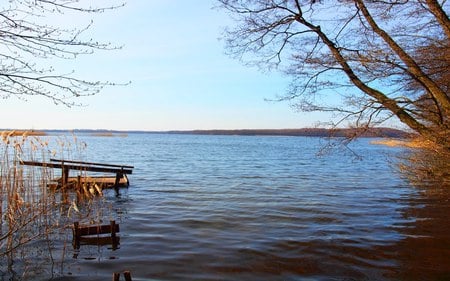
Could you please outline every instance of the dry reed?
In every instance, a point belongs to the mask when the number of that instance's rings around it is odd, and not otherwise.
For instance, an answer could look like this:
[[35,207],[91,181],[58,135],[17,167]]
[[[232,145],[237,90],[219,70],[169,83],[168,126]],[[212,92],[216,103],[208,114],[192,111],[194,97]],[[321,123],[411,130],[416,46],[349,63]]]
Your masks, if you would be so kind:
[[[28,167],[20,164],[22,160],[41,161],[45,162],[52,156],[59,155],[64,159],[70,159],[74,156],[80,156],[87,145],[78,141],[75,136],[71,142],[66,138],[56,140],[56,148],[49,144],[49,139],[31,135],[26,132],[19,136],[15,131],[1,132],[0,152],[0,280],[24,280],[35,274],[49,264],[60,263],[62,266],[66,251],[66,241],[69,237],[70,227],[75,220],[95,223],[102,222],[106,203],[102,198],[94,197],[90,194],[82,195],[67,191],[55,193],[47,187],[55,176],[52,169],[41,167]],[[49,274],[54,274],[52,269]],[[55,249],[61,252],[55,253]],[[58,246],[54,245],[58,241]]]

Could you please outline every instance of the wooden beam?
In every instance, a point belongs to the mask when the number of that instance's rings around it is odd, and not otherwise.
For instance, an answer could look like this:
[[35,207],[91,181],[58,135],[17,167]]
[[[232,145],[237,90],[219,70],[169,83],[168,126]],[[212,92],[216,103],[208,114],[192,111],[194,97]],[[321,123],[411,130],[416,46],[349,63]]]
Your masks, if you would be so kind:
[[109,225],[86,226],[79,227],[78,230],[78,236],[94,235],[110,233],[114,232],[114,237],[118,231],[119,233],[120,231],[119,224],[115,224],[115,222],[111,221]]
[[70,169],[68,170],[87,171],[96,172],[113,173],[132,174],[132,169],[121,169],[115,168],[101,167],[89,165],[68,164],[56,163],[37,162],[35,161],[21,161],[21,165],[39,166],[51,168]]
[[54,162],[69,163],[81,164],[99,166],[110,167],[127,168],[132,169],[135,167],[133,166],[124,165],[110,164],[103,163],[89,162],[82,161],[66,160],[50,158],[50,161]]

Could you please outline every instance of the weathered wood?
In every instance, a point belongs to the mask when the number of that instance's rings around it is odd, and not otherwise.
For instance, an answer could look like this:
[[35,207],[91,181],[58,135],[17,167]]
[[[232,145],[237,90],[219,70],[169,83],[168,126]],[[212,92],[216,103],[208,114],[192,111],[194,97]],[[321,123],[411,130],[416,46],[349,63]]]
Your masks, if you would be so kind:
[[120,232],[119,224],[115,224],[115,221],[110,221],[112,222],[108,225],[89,226],[85,226],[79,227],[78,232],[78,236],[97,235],[101,234],[105,234],[114,232],[114,236],[117,232]]
[[81,246],[81,244],[86,245],[99,245],[97,246],[112,245],[114,250],[117,247],[113,245],[118,245],[119,239],[119,237],[111,238],[113,237],[103,237],[95,236],[93,237],[80,237],[79,240]]
[[[132,281],[131,274],[131,272],[129,271],[124,271],[123,273],[125,280],[126,281]],[[113,273],[113,281],[119,281],[120,279],[120,278],[121,273],[120,272],[117,272]]]
[[75,249],[79,249],[80,245],[80,243],[79,222],[74,222],[73,235],[73,246]]
[[[128,174],[132,174],[133,166],[120,165],[106,164],[90,162],[67,160],[63,160],[50,158],[52,159],[49,160],[54,162],[21,161],[22,165],[38,166],[50,168],[57,168],[61,169],[62,174],[57,186],[55,187],[67,188],[73,181],[70,180],[69,175],[69,171],[72,170],[83,172],[92,172],[113,173],[116,175],[111,184],[106,183],[106,181],[102,181],[107,185],[111,185],[115,188],[117,197],[119,194],[119,186],[123,186],[121,183],[121,179],[125,177],[125,185],[129,187],[129,182],[126,176]],[[80,185],[81,181],[78,177],[75,183],[79,190]],[[85,179],[84,182],[88,182]]]
[[68,168],[64,166],[62,166],[62,179],[61,177],[62,181],[62,186],[64,187],[68,184],[69,172],[69,168]]
[[123,275],[124,274],[125,281],[132,281],[131,274],[131,272],[129,271],[124,271]]
[[126,165],[110,164],[102,163],[90,162],[82,161],[66,160],[51,158],[50,157],[50,161],[54,162],[69,163],[79,164],[88,165],[100,166],[109,167],[125,168],[132,169],[135,167],[133,166]]
[[121,231],[119,229],[119,225],[114,223],[116,222],[112,220],[111,222],[110,220],[111,236],[113,239],[116,238],[116,232],[117,232]]
[[115,184],[113,185],[118,186],[121,178],[122,178],[124,174],[120,173],[116,173],[115,182]]
[[127,174],[132,174],[132,169],[125,169],[113,168],[103,167],[88,165],[70,164],[56,163],[43,162],[29,161],[22,161],[21,164],[23,165],[38,166],[52,168],[59,168],[65,170],[63,171],[70,170],[83,171],[100,172],[109,173],[113,173],[118,174],[116,173]]
[[[68,177],[68,185],[77,188],[77,190],[81,190],[82,187],[86,185],[90,186],[91,185],[97,185],[102,188],[121,187],[129,187],[129,181],[125,174],[120,178],[118,183],[116,185],[116,176],[81,176],[79,175],[75,177]],[[60,187],[62,184],[62,180],[60,177],[53,179],[53,181],[58,183],[57,187]]]
[[[81,243],[89,245],[107,245],[111,244],[114,250],[116,249],[120,239],[115,233],[120,232],[119,225],[114,222],[116,221],[110,221],[110,225],[85,226],[80,226],[78,222],[74,222],[73,233],[73,246],[75,249],[79,249]],[[110,234],[110,236],[99,236],[103,234]]]

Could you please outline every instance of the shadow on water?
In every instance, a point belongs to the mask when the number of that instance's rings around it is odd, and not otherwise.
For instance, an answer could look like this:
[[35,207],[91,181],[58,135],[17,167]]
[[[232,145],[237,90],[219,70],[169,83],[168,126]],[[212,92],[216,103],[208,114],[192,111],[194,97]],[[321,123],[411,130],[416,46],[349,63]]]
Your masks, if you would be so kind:
[[411,200],[410,209],[405,212],[405,216],[414,217],[415,221],[400,230],[405,238],[392,248],[386,249],[395,253],[395,257],[399,262],[399,270],[391,276],[403,280],[450,280],[450,166],[448,154],[438,154],[425,151],[415,151],[407,157],[405,163],[401,166],[403,173],[419,191],[419,196]]
[[440,192],[430,191],[424,191],[421,198],[416,199],[412,203],[412,207],[406,214],[415,217],[416,221],[402,230],[405,238],[396,245],[393,249],[388,249],[396,253],[396,259],[400,262],[399,271],[394,273],[393,277],[403,280],[450,280],[450,206],[449,197],[450,193],[447,186],[445,191],[440,188]]

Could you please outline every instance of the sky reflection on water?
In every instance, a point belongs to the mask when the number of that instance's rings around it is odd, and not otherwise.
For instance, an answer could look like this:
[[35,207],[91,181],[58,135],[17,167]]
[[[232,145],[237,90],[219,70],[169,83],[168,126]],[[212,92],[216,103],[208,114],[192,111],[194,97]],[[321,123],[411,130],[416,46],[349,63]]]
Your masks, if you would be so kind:
[[[410,186],[393,170],[391,157],[403,150],[370,145],[367,139],[357,141],[352,148],[363,157],[360,161],[341,151],[319,157],[315,154],[324,142],[316,138],[290,137],[259,137],[132,134],[125,138],[79,137],[88,143],[86,156],[90,161],[121,163],[135,166],[129,189],[123,190],[120,198],[114,198],[113,191],[105,196],[114,206],[109,215],[121,223],[121,248],[114,251],[103,248],[82,247],[77,259],[67,259],[60,280],[103,280],[116,271],[131,270],[134,280],[360,280],[395,280],[404,276],[404,268],[411,269],[402,247],[409,247],[410,229],[415,227],[419,215],[412,204],[421,198],[418,190]],[[444,233],[441,238],[448,248],[448,234]],[[448,254],[450,249],[444,248],[439,254]],[[445,275],[446,269],[441,267],[440,273]]]

